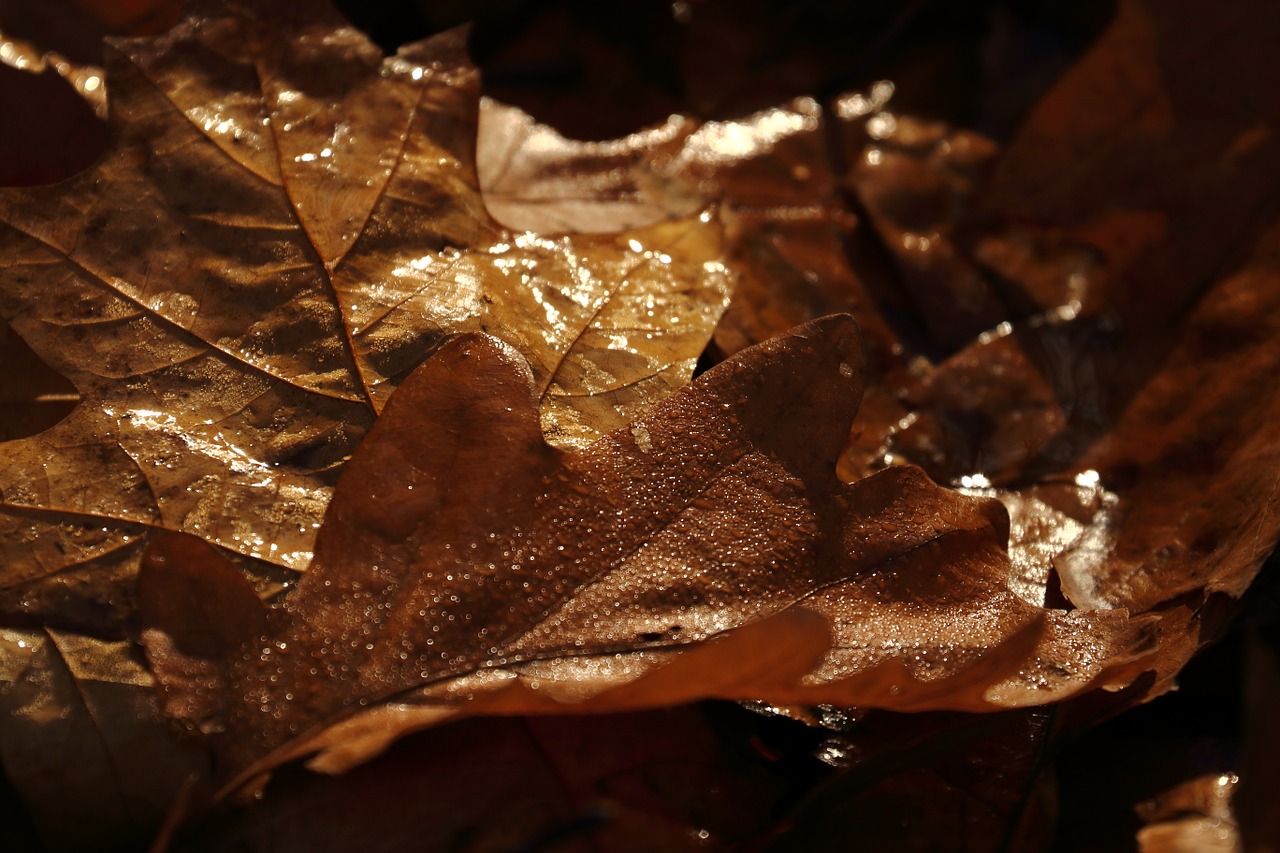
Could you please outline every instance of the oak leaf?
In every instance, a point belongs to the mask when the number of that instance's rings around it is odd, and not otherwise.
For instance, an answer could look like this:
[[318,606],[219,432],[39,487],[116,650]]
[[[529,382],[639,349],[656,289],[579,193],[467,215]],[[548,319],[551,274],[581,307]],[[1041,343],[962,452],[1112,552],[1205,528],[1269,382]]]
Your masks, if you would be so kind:
[[405,48],[389,59],[322,3],[246,5],[213,2],[159,39],[113,41],[105,54],[115,144],[94,168],[55,187],[0,193],[0,313],[43,359],[74,382],[82,401],[65,421],[39,435],[6,444],[0,467],[0,554],[3,609],[10,617],[115,631],[127,617],[133,576],[142,547],[155,529],[183,530],[235,553],[268,593],[305,566],[336,473],[398,382],[450,333],[490,328],[524,352],[538,380],[542,429],[558,444],[582,444],[625,421],[686,380],[727,298],[729,281],[719,261],[719,228],[709,215],[597,238],[512,234],[489,217],[476,184],[473,151],[478,78],[457,31]]
[[[317,543],[316,559],[279,614],[281,628],[236,639],[220,613],[262,612],[251,593],[229,593],[230,572],[210,550],[187,539],[157,543],[142,579],[144,637],[170,711],[219,736],[234,769],[266,770],[286,758],[325,748],[316,766],[335,771],[362,760],[402,733],[461,714],[624,710],[714,697],[920,709],[990,709],[1056,700],[1099,684],[1123,684],[1144,666],[1145,630],[1122,613],[1056,613],[1031,605],[1011,592],[1005,515],[999,504],[938,488],[913,467],[894,468],[850,485],[837,480],[834,466],[861,395],[862,348],[851,318],[836,316],[808,324],[717,366],[631,424],[574,453],[549,447],[538,428],[534,376],[514,348],[475,333],[454,339],[404,382],[345,470]],[[222,687],[214,690],[208,675],[221,670]]]
[[[874,297],[912,369],[871,373],[889,404],[868,407],[842,460],[842,472],[857,472],[905,461],[923,466],[937,481],[1001,500],[1011,513],[1010,553],[1018,594],[1032,602],[1088,610],[1122,608],[1158,617],[1160,645],[1149,674],[1118,695],[1109,713],[1167,691],[1195,651],[1221,632],[1233,607],[1274,547],[1280,526],[1276,500],[1277,399],[1272,378],[1280,371],[1276,209],[1276,109],[1255,83],[1273,41],[1280,19],[1269,5],[1249,2],[1222,15],[1209,4],[1128,2],[1099,42],[1047,97],[1004,153],[977,135],[904,116],[873,91],[837,97],[817,119],[833,125],[842,148],[802,162],[811,175],[830,161],[849,165],[838,177],[862,222],[875,226],[870,253],[856,229],[843,235],[850,262]],[[940,795],[916,779],[864,807],[896,832],[903,801],[961,806],[950,823],[941,820],[920,832],[936,847],[973,826],[969,784]],[[650,155],[615,172],[603,201],[658,205],[674,194],[652,176],[670,177],[671,154],[655,144]],[[1054,736],[1036,736],[1026,751],[1040,755],[1028,774],[1047,776],[1073,734],[1098,720],[1066,719],[1057,707],[1024,713],[1053,718]],[[529,161],[553,178],[559,167],[552,157],[583,158],[622,153],[617,143],[590,143]],[[838,822],[863,816],[828,798],[811,815],[828,836]],[[873,272],[877,253],[890,261],[887,289]],[[854,778],[880,767],[855,750]],[[725,123],[749,139],[749,120]],[[664,140],[662,133],[644,132],[628,138]]]
[[[572,207],[675,212],[683,192],[705,193],[726,206],[731,254],[743,280],[715,338],[725,352],[798,305],[797,294],[813,297],[805,311],[842,310],[853,299],[874,353],[866,410],[842,458],[842,473],[858,475],[904,461],[922,466],[936,481],[1001,499],[1013,518],[1011,547],[1019,592],[1032,603],[1162,613],[1167,619],[1158,693],[1215,626],[1200,602],[1238,599],[1277,540],[1275,399],[1269,377],[1278,371],[1276,263],[1277,106],[1253,89],[1239,102],[1229,95],[1260,66],[1280,20],[1267,4],[1251,3],[1223,16],[1194,0],[1170,5],[1125,2],[1107,33],[1038,107],[1005,153],[977,134],[896,112],[889,83],[838,96],[823,110],[806,100],[737,120],[701,123],[684,117],[616,141],[547,145],[551,132],[512,108],[485,104],[486,122],[505,142],[493,162],[529,181],[507,212],[533,222],[547,198],[568,196],[565,170],[596,177],[579,188]],[[815,279],[833,290],[792,285],[755,308],[748,293],[766,268],[774,281],[820,270],[799,251],[821,217],[838,223],[841,186],[889,261],[889,288],[859,248],[867,228],[843,229],[834,248]],[[785,263],[762,263],[760,236],[785,230]],[[782,222],[752,229],[747,217],[767,199]]]
[[[510,181],[489,201],[523,204],[527,212],[585,211],[552,227],[591,226],[600,206],[665,217],[715,199],[728,222],[731,251],[743,285],[711,359],[816,313],[855,309],[870,339],[869,392],[839,470],[845,480],[906,460],[970,494],[1000,499],[1011,517],[1004,583],[1033,615],[1044,605],[1081,611],[1034,618],[990,658],[1001,666],[1019,658],[1077,665],[1091,650],[1072,645],[1048,656],[1035,631],[1100,621],[1124,637],[1125,609],[1150,613],[1137,619],[1159,643],[1100,680],[1115,687],[1139,669],[1151,669],[1119,693],[1094,692],[1059,705],[985,717],[958,716],[961,730],[991,731],[991,741],[959,747],[944,723],[925,760],[908,732],[869,760],[854,736],[848,774],[789,818],[795,849],[813,849],[844,821],[872,817],[900,844],[900,817],[928,813],[938,820],[916,830],[923,842],[1009,838],[1022,793],[1084,723],[1062,721],[1077,704],[1105,697],[1111,712],[1167,689],[1182,663],[1221,627],[1226,604],[1238,597],[1275,541],[1277,313],[1274,104],[1254,82],[1280,18],[1263,2],[1228,11],[1180,0],[1166,4],[1126,2],[1111,31],[1037,112],[1006,155],[996,158],[993,184],[953,180],[963,134],[886,112],[872,93],[838,98],[828,111],[805,99],[742,120],[708,123],[722,141],[750,140],[746,148],[711,147],[712,158],[651,156],[639,136],[622,146],[555,139],[542,127],[522,154],[605,155],[573,163],[556,197]],[[706,642],[672,646],[656,629],[613,671],[552,660],[498,663],[379,701],[377,678],[327,681],[311,733],[277,733],[286,746],[258,766],[315,749],[326,749],[317,766],[339,770],[408,729],[468,713],[589,710],[686,698],[689,685],[726,696],[747,684],[764,696],[787,697],[785,680],[831,648],[831,634],[807,603]],[[233,741],[238,717],[297,719],[269,688],[255,715],[226,681],[281,635],[250,586],[196,540],[160,538],[146,582],[152,656],[164,671],[170,713]],[[1036,697],[986,671],[967,671],[983,698],[1013,704]],[[873,712],[856,729],[904,734],[903,717]],[[708,125],[687,119],[667,123],[679,132],[649,139],[656,149]],[[936,664],[927,654],[919,669],[890,673],[883,696]],[[233,768],[260,755],[259,744],[234,751]],[[695,166],[694,189],[666,163]],[[1021,724],[1053,720],[1054,737]],[[928,733],[942,715],[911,716]],[[964,694],[964,685],[942,677],[938,686]],[[950,301],[965,291],[978,297],[958,306]],[[845,133],[847,151],[826,147]]]

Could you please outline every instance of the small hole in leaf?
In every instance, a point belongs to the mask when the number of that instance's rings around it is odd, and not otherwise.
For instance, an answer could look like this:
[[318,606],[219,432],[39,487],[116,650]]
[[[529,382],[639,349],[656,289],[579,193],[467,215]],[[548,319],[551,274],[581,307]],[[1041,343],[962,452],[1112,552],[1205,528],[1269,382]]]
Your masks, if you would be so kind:
[[0,363],[5,367],[0,373],[0,442],[33,435],[48,429],[67,417],[79,402],[80,397],[71,382],[44,362],[7,323],[0,321]]

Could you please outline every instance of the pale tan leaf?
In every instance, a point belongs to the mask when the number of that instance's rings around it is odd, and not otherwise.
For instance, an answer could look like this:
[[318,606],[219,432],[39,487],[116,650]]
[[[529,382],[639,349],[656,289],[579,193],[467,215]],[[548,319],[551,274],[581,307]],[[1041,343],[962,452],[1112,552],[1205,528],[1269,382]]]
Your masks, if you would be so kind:
[[106,52],[116,144],[97,166],[55,188],[0,193],[0,312],[42,358],[72,381],[82,401],[68,419],[45,433],[7,444],[0,467],[0,528],[5,565],[0,583],[3,610],[115,631],[127,615],[140,546],[155,529],[183,530],[238,554],[275,588],[305,566],[336,473],[393,389],[449,332],[488,329],[519,346],[538,374],[544,427],[552,441],[578,446],[623,423],[686,381],[729,296],[717,221],[699,215],[620,235],[550,239],[508,232],[487,216],[477,187],[473,159],[477,77],[456,30],[386,57],[322,3],[250,5],[213,2],[160,38],[115,42]]

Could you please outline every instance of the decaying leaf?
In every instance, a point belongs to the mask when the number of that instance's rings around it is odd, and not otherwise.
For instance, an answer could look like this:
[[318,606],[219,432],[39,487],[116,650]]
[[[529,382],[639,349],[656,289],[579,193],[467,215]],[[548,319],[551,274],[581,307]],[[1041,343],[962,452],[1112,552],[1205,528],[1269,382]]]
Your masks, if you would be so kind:
[[842,462],[852,476],[864,476],[882,441],[878,424],[894,424],[908,414],[893,393],[908,382],[917,347],[889,323],[897,289],[868,245],[869,231],[845,202],[840,185],[841,152],[833,151],[828,138],[833,131],[847,133],[882,116],[894,86],[882,81],[865,96],[852,94],[840,100],[834,118],[809,96],[735,120],[702,122],[682,115],[618,140],[591,143],[570,140],[515,108],[487,99],[481,102],[478,176],[491,212],[509,226],[539,229],[553,227],[589,232],[678,216],[693,206],[715,204],[726,224],[726,254],[737,278],[732,299],[715,332],[715,349],[727,355],[826,314],[846,312],[857,318],[866,345],[869,376],[863,407],[872,417],[857,425],[851,450]]
[[[923,466],[935,480],[1001,497],[1014,517],[1014,558],[1023,568],[1025,594],[1041,603],[1051,582],[1077,607],[1149,610],[1219,590],[1237,598],[1277,537],[1275,400],[1268,378],[1280,370],[1276,310],[1277,106],[1253,86],[1243,101],[1231,94],[1264,62],[1280,18],[1267,4],[1247,4],[1225,15],[1192,0],[1173,5],[1126,2],[1105,37],[1041,104],[1006,154],[978,135],[892,113],[887,84],[837,98],[826,111],[809,102],[731,122],[674,122],[617,142],[550,144],[549,132],[508,108],[489,104],[491,127],[505,140],[501,162],[523,174],[531,187],[518,215],[534,218],[547,196],[564,197],[563,171],[589,175],[573,206],[629,204],[632,212],[671,208],[669,184],[717,196],[732,211],[749,210],[752,186],[789,225],[803,208],[837,210],[831,184],[846,185],[888,252],[899,292],[887,295],[877,276],[823,271],[819,281],[856,280],[869,296],[859,318],[871,313],[872,388],[880,386],[845,453],[842,470],[859,474],[904,460]],[[755,274],[741,247],[760,236],[730,216],[731,236],[744,281],[716,337],[731,352],[727,331]],[[815,269],[796,258],[797,232],[786,233],[789,271]],[[833,153],[814,131],[828,120],[841,149]],[[919,357],[903,370],[911,350],[941,359],[936,366]],[[840,297],[826,296],[813,307],[838,310]]]
[[[1122,612],[1053,612],[1031,605],[1011,592],[1005,517],[998,504],[936,487],[912,467],[896,467],[851,485],[837,480],[834,466],[861,394],[862,348],[850,317],[819,320],[728,360],[629,425],[572,454],[548,446],[537,426],[535,381],[517,351],[488,336],[454,338],[404,384],[344,471],[306,577],[283,606],[284,626],[271,636],[252,631],[238,650],[226,635],[226,598],[189,596],[209,607],[203,622],[170,605],[195,583],[214,583],[231,572],[206,547],[179,560],[157,551],[144,573],[144,637],[172,710],[205,705],[183,715],[222,737],[234,764],[266,768],[286,757],[326,747],[318,766],[337,770],[378,750],[399,734],[459,714],[623,710],[714,697],[920,709],[988,709],[1061,699],[1096,684],[1121,685],[1144,667],[1145,631]],[[208,665],[189,662],[200,651],[226,674],[221,693],[207,684]],[[236,606],[259,612],[258,600],[246,592]],[[218,702],[235,706],[224,718],[208,713]],[[501,476],[471,476],[482,461]]]
[[63,423],[39,435],[6,444],[0,468],[3,609],[13,617],[114,630],[128,616],[131,580],[143,543],[158,529],[183,530],[241,555],[277,584],[305,565],[336,472],[394,388],[449,332],[490,328],[523,351],[537,376],[543,429],[557,444],[579,445],[624,422],[685,381],[729,293],[715,221],[702,215],[608,237],[550,237],[509,233],[487,216],[476,186],[473,151],[477,79],[457,31],[405,49],[389,60],[323,4],[212,4],[159,39],[114,42],[106,56],[115,144],[95,168],[54,188],[0,194],[0,248],[6,260],[0,287],[0,312],[35,351],[73,382],[83,401]]
[[[1274,201],[1278,143],[1276,106],[1258,95],[1245,108],[1227,92],[1270,48],[1264,33],[1280,33],[1280,15],[1263,3],[1218,19],[1199,4],[1171,6],[1127,2],[1108,34],[1048,97],[997,165],[974,216],[1001,223],[1002,232],[969,234],[974,257],[997,272],[1005,294],[1029,311],[976,340],[933,370],[905,399],[919,414],[888,435],[887,450],[923,466],[938,480],[979,485],[1013,505],[1049,488],[1060,497],[1080,487],[1099,495],[1097,511],[1080,515],[1082,535],[1050,560],[1053,575],[1067,601],[1078,607],[1171,613],[1189,605],[1193,620],[1186,629],[1166,629],[1163,674],[1171,677],[1197,646],[1221,630],[1220,604],[1239,597],[1273,547],[1279,526],[1276,471],[1280,442],[1273,378],[1280,369],[1280,219]],[[1222,116],[1213,125],[1168,119],[1179,113]],[[1014,239],[1034,230],[1057,237],[1049,243]],[[1117,92],[1101,85],[1122,76],[1133,83]],[[1070,526],[1057,523],[1048,528],[1060,537]]]

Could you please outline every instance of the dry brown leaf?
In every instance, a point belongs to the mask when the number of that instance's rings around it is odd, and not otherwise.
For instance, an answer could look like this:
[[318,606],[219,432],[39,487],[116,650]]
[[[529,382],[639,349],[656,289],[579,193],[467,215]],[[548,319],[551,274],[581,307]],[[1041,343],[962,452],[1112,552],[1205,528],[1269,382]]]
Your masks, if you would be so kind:
[[457,31],[403,49],[389,60],[323,4],[211,4],[160,39],[115,42],[106,52],[116,144],[96,167],[51,190],[10,191],[0,195],[0,249],[7,259],[0,283],[0,312],[40,356],[74,383],[83,401],[65,421],[47,432],[6,445],[0,467],[0,529],[3,533],[3,609],[10,617],[103,627],[119,625],[129,612],[131,578],[144,542],[157,529],[183,530],[253,560],[256,574],[278,584],[306,565],[334,476],[395,385],[450,332],[490,328],[521,349],[537,375],[543,429],[555,443],[577,446],[626,421],[686,380],[727,298],[729,281],[719,261],[719,226],[703,215],[608,237],[550,237],[509,233],[487,216],[475,183],[473,153],[477,77]]
[[[190,596],[209,607],[209,630],[167,603],[194,584],[218,585],[231,571],[205,546],[174,545],[180,559],[156,550],[143,575],[147,651],[174,710],[220,737],[234,769],[266,769],[283,760],[324,747],[318,767],[337,771],[369,756],[403,733],[461,714],[616,711],[716,697],[920,709],[988,709],[1052,701],[1099,684],[1121,686],[1144,667],[1145,631],[1121,612],[1053,613],[1024,601],[1011,591],[1005,516],[998,504],[938,488],[910,466],[893,468],[853,484],[840,483],[833,469],[861,394],[862,349],[852,319],[836,315],[730,358],[638,420],[579,452],[548,446],[537,427],[534,376],[515,350],[491,337],[470,334],[449,342],[402,386],[345,470],[317,544],[317,558],[282,610],[283,627],[236,650],[213,615],[226,609],[215,596]],[[210,689],[206,666],[190,664],[195,649],[225,672],[224,694]],[[243,607],[260,608],[251,595],[242,594]],[[223,719],[209,711],[234,706]]]

